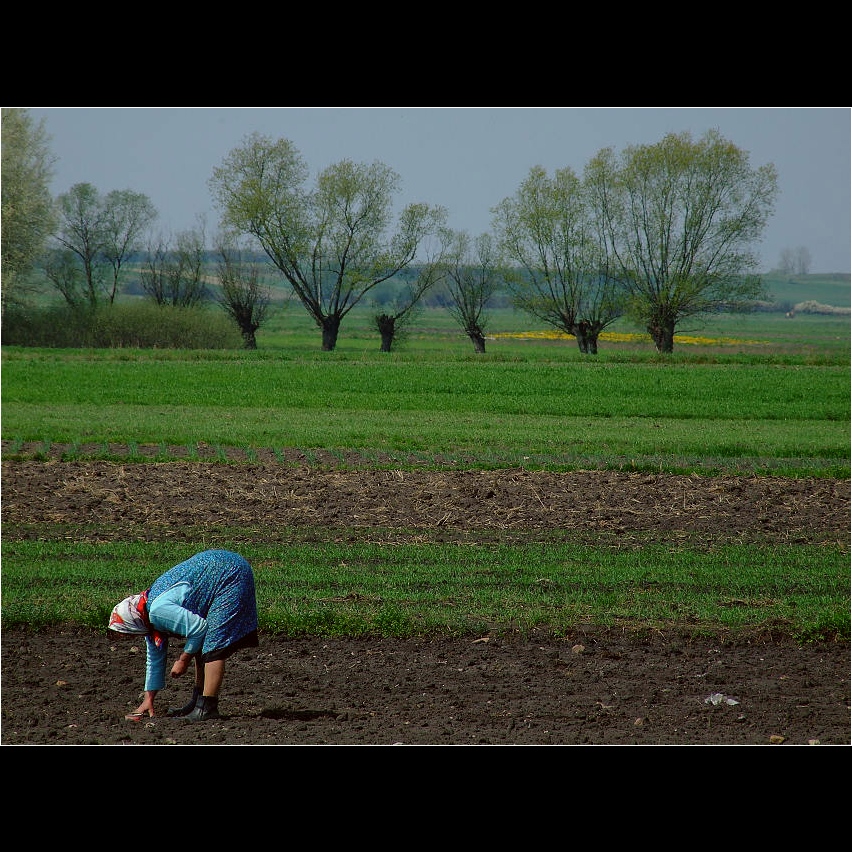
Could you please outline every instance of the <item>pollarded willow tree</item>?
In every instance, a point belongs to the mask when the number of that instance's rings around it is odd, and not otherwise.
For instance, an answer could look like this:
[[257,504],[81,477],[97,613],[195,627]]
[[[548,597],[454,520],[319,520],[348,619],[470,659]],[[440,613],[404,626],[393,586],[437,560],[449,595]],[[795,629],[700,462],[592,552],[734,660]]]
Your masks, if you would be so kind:
[[755,169],[750,166],[747,153],[711,130],[695,143],[689,133],[670,134],[657,144],[627,147],[619,157],[610,149],[602,149],[588,164],[583,177],[602,225],[617,274],[628,295],[628,314],[648,331],[659,353],[672,353],[676,328],[684,319],[722,309],[746,308],[750,302],[765,297],[763,284],[756,272],[758,259],[751,248],[761,237],[777,197],[777,173],[772,163]]
[[433,218],[434,232],[427,235],[421,242],[421,258],[419,264],[410,267],[410,271],[417,273],[403,284],[397,292],[392,304],[384,306],[375,313],[374,320],[381,339],[380,352],[390,352],[395,342],[405,339],[420,312],[423,297],[444,279],[446,272],[443,261],[447,250],[451,232],[446,227],[447,212],[442,208],[435,208]]
[[623,287],[610,275],[605,242],[581,180],[569,167],[557,171],[551,179],[542,166],[534,166],[514,196],[505,199],[493,209],[493,225],[501,249],[507,260],[507,282],[516,306],[558,330],[575,337],[582,353],[597,354],[599,334],[624,313]]
[[343,318],[377,285],[393,277],[415,261],[420,243],[440,226],[443,209],[412,203],[401,211],[395,231],[391,231],[393,199],[399,188],[400,177],[384,163],[357,164],[346,159],[321,171],[312,190],[304,188],[309,174],[305,161],[289,139],[271,139],[255,132],[229,153],[208,182],[213,198],[221,213],[222,231],[252,236],[281,273],[322,332],[322,350],[334,350]]
[[222,309],[238,324],[244,343],[244,349],[257,350],[256,333],[266,319],[271,302],[271,292],[264,282],[259,265],[250,253],[220,236],[216,248],[218,257],[217,266],[221,290],[221,295],[216,298]]
[[472,342],[476,353],[484,353],[486,349],[486,332],[489,320],[487,306],[492,297],[505,282],[504,272],[496,242],[492,235],[484,233],[473,239],[465,230],[450,233],[449,250],[447,254],[445,284],[451,299],[446,308]]

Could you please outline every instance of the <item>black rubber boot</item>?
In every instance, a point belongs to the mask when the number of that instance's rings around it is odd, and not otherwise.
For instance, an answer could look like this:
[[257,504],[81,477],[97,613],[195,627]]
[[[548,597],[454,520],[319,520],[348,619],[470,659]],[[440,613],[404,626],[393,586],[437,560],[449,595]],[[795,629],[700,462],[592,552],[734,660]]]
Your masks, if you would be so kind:
[[203,695],[199,697],[193,710],[183,718],[193,721],[202,721],[210,719],[217,719],[222,718],[218,712],[218,697],[207,697]]
[[167,716],[172,717],[180,717],[187,716],[195,707],[199,698],[202,696],[202,691],[199,687],[194,687],[191,699],[187,704],[179,708],[168,708],[167,712]]

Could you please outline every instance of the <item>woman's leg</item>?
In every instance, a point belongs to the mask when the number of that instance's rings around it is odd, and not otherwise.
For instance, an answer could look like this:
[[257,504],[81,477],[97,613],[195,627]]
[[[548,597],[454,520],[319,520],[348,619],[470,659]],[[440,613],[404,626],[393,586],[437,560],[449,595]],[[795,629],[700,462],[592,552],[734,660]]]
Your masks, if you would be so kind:
[[225,665],[225,658],[203,663],[203,693],[198,699],[193,710],[183,718],[192,721],[200,721],[221,718],[218,712],[218,697],[224,675]]
[[209,697],[218,697],[224,675],[225,667],[225,659],[220,659],[215,661],[204,663],[203,668],[202,681],[203,695]]

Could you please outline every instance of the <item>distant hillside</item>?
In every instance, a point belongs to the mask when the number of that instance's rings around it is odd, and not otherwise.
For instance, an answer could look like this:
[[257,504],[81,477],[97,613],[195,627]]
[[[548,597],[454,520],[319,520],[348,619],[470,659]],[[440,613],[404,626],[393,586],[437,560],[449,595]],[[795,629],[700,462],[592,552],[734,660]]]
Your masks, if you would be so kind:
[[824,273],[799,276],[789,276],[774,272],[763,275],[763,279],[770,294],[770,301],[784,306],[788,310],[798,304],[805,302],[814,302],[824,305],[847,308],[852,307],[852,292],[850,285],[852,278],[849,273]]

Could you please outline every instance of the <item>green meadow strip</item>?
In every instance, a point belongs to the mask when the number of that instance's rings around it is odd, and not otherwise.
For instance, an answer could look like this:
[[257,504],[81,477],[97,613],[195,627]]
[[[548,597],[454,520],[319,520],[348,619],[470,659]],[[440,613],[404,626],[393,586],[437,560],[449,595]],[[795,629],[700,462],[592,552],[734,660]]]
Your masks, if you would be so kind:
[[261,449],[292,447],[319,450],[337,455],[342,465],[355,449],[366,457],[417,456],[421,465],[442,456],[472,467],[535,466],[556,470],[583,467],[644,470],[766,472],[784,475],[849,476],[850,371],[847,364],[826,366],[800,364],[784,367],[758,360],[747,363],[705,364],[677,361],[647,363],[597,360],[516,363],[366,356],[360,359],[309,357],[272,359],[265,353],[175,352],[29,350],[3,349],[2,432],[8,458],[28,447],[28,457],[49,457],[52,444],[65,444],[65,458],[109,457],[108,444],[159,445],[158,461],[173,457],[177,446],[188,459],[199,459],[198,446],[214,447],[218,460],[228,460],[228,448],[243,448],[249,456]]
[[[655,544],[624,551],[573,544],[389,544],[327,543],[238,546],[254,566],[261,629],[292,635],[465,635],[487,633],[560,636],[588,625],[680,631],[692,635],[715,635],[728,632],[794,635],[802,640],[849,637],[850,601],[848,554],[843,549],[811,546],[724,546],[707,550],[674,549]],[[176,543],[3,542],[2,624],[28,623],[36,626],[67,622],[103,629],[116,601],[147,586],[164,568],[191,555],[193,548]]]
[[800,458],[816,471],[835,469],[843,477],[849,473],[849,424],[838,420],[773,420],[611,417],[606,419],[496,414],[487,418],[437,410],[413,412],[334,410],[319,415],[314,409],[212,409],[199,407],[56,405],[4,404],[2,432],[15,442],[6,455],[20,453],[22,442],[39,442],[39,452],[49,457],[52,443],[72,444],[71,457],[85,444],[133,443],[161,445],[161,459],[169,457],[169,446],[185,447],[185,456],[198,459],[198,441],[217,447],[302,448],[311,464],[312,448],[324,448],[342,458],[341,449],[362,449],[366,454],[418,453],[423,460],[440,454],[456,458],[473,467],[539,467],[568,469],[605,464],[614,468],[682,469],[686,459],[714,459],[713,468],[736,467],[736,460],[757,460],[757,469],[795,468]]
[[4,406],[56,407],[63,409],[126,406],[135,411],[149,407],[165,412],[194,409],[227,412],[304,410],[320,414],[338,412],[422,413],[427,412],[455,413],[461,416],[504,416],[689,419],[798,420],[850,420],[850,373],[848,365],[785,368],[772,365],[618,364],[589,361],[567,364],[522,364],[397,361],[277,362],[246,357],[240,361],[201,360],[155,361],[141,355],[137,361],[114,360],[108,352],[83,360],[58,353],[35,359],[18,350],[4,353],[2,395]]

